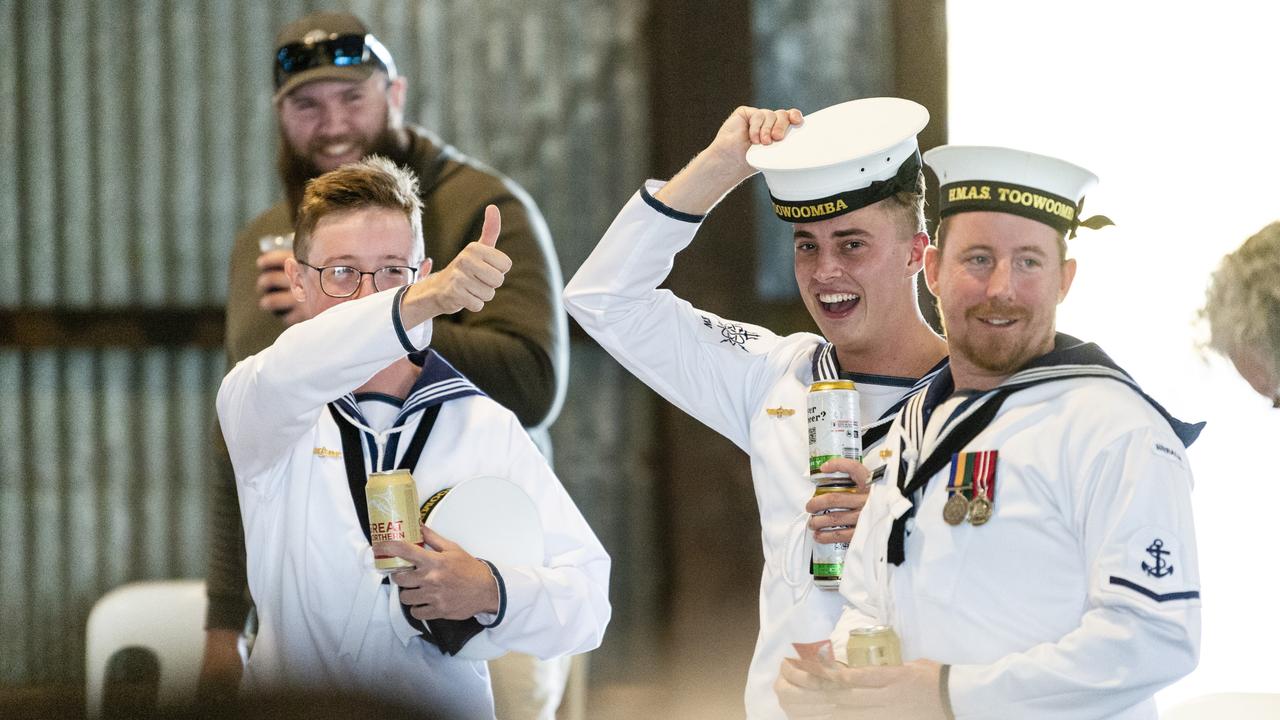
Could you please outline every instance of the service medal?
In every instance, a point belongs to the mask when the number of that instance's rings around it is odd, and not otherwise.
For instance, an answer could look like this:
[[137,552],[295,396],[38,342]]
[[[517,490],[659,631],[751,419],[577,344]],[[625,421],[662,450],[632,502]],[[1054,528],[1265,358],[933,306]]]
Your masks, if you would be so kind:
[[975,526],[979,526],[984,524],[991,518],[992,512],[992,505],[990,501],[983,497],[976,497],[969,503],[968,510],[970,523]]
[[943,513],[943,519],[948,525],[956,526],[963,522],[969,510],[969,504],[965,497],[961,494],[955,494],[950,496],[944,506]]

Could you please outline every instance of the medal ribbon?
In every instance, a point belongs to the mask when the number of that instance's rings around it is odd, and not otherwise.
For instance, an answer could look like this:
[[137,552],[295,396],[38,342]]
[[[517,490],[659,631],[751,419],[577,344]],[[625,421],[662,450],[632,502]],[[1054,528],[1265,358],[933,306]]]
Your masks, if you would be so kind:
[[958,494],[963,495],[967,500],[970,496],[968,491],[972,489],[971,476],[972,465],[971,454],[967,453],[953,454],[947,488],[948,499]]
[[[898,483],[903,497],[910,499],[915,493],[925,487],[932,475],[942,470],[950,456],[975,437],[994,419],[1005,399],[1013,392],[1045,382],[1077,377],[1101,377],[1116,380],[1129,386],[1161,414],[1185,446],[1191,446],[1204,427],[1204,423],[1187,424],[1175,418],[1144,391],[1097,346],[1058,332],[1053,351],[1032,361],[965,410],[955,425],[940,438],[938,447],[917,465],[909,478],[905,472],[899,472]],[[916,446],[933,410],[955,390],[949,368],[944,368],[920,396],[924,402],[914,402],[904,410],[903,427],[909,437],[915,438]],[[901,565],[905,558],[906,523],[916,513],[914,506],[894,520],[887,546],[887,561],[893,565]]]
[[970,454],[973,459],[974,499],[982,497],[991,503],[994,499],[995,474],[996,460],[998,451],[991,450]]

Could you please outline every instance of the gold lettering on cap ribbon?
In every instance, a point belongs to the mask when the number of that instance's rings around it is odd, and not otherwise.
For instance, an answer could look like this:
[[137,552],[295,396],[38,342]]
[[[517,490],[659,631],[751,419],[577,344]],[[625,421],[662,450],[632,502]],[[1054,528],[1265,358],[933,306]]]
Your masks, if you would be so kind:
[[789,219],[803,219],[820,217],[848,209],[847,203],[841,199],[818,204],[789,206],[772,203],[776,214],[781,217]]

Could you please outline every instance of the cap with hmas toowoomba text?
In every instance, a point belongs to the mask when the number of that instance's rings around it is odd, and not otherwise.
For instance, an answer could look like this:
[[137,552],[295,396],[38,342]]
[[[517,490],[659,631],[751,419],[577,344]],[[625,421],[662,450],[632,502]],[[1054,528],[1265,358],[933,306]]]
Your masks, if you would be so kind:
[[929,122],[929,112],[920,104],[900,98],[881,97],[853,100],[828,107],[808,115],[801,126],[791,127],[784,139],[769,145],[753,145],[747,152],[746,161],[762,172],[769,189],[775,215],[790,223],[817,222],[846,214],[881,201],[901,191],[915,191],[921,166],[916,134]]
[[925,163],[938,175],[940,196],[939,210],[942,219],[961,212],[980,211],[1002,212],[1021,216],[1047,224],[1064,234],[1073,235],[1078,225],[1096,229],[1113,223],[1103,215],[1080,220],[1085,194],[1098,184],[1098,177],[1084,168],[1056,158],[1003,147],[946,145],[932,149],[924,155]]

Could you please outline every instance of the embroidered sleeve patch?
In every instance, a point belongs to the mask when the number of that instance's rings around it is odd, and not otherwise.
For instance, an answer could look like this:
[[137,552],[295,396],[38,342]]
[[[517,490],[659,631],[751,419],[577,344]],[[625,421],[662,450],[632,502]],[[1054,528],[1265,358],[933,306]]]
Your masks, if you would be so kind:
[[1122,567],[1113,569],[1118,573],[1109,576],[1109,585],[1135,592],[1157,602],[1193,599],[1199,598],[1199,591],[1189,584],[1193,579],[1188,577],[1187,569],[1182,566],[1182,552],[1181,537],[1167,528],[1148,526],[1134,532],[1127,543]]
[[1153,441],[1151,449],[1155,455],[1164,459],[1182,465],[1186,464],[1181,451],[1175,447],[1168,446],[1168,444],[1158,441]]
[[1149,526],[1139,530],[1131,536],[1127,546],[1127,566],[1123,569],[1126,574],[1155,581],[1162,581],[1176,577],[1181,563],[1180,552],[1180,538],[1172,531],[1164,528]]
[[712,316],[700,315],[702,325],[709,331],[705,335],[710,341],[735,347],[747,353],[749,342],[758,339],[760,335],[756,328],[725,320]]

